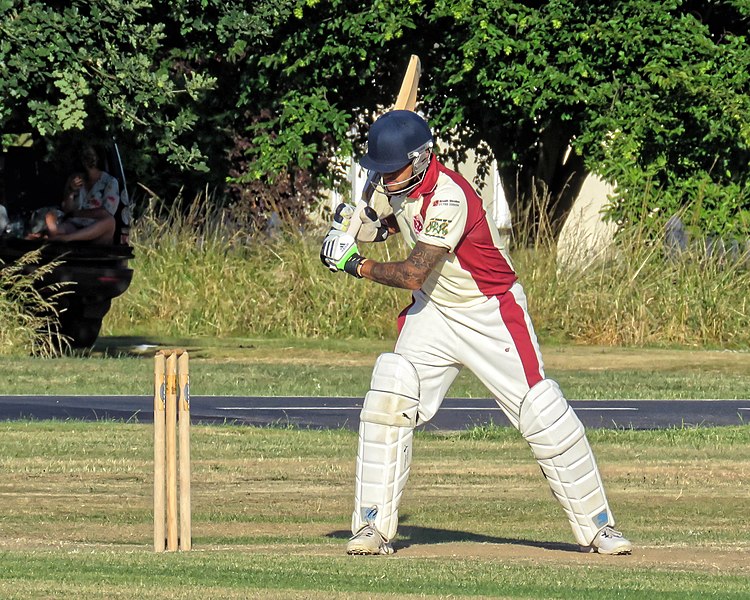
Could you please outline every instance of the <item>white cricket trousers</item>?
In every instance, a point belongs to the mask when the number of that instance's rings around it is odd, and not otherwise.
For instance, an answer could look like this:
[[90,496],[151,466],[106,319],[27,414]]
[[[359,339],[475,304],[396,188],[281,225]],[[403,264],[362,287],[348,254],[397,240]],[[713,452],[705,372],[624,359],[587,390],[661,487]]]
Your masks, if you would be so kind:
[[529,389],[544,378],[543,363],[538,343],[527,309],[527,302],[522,286],[516,282],[505,295],[491,297],[477,304],[465,307],[452,308],[435,305],[421,290],[414,292],[412,304],[399,315],[399,334],[394,351],[409,360],[417,370],[420,380],[419,424],[427,422],[436,414],[450,386],[463,366],[468,367],[488,389],[513,425],[518,429],[520,404]]

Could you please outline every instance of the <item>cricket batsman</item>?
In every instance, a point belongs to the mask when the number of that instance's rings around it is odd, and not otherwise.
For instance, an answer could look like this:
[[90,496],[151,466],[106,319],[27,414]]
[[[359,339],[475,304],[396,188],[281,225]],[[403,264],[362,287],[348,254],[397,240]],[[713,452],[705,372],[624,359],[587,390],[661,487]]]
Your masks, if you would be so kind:
[[[488,389],[512,424],[520,431],[569,521],[575,538],[582,551],[606,554],[629,554],[633,545],[618,532],[584,428],[555,381],[545,377],[539,345],[527,309],[527,301],[497,229],[475,190],[464,177],[442,165],[432,153],[433,137],[427,122],[414,111],[393,110],[380,117],[370,128],[366,153],[359,164],[378,175],[373,179],[391,207],[379,214],[369,207],[357,212],[346,204],[336,208],[333,226],[322,243],[321,260],[329,269],[390,286],[412,290],[412,302],[398,317],[399,332],[394,351],[378,356],[360,416],[352,533],[346,549],[349,554],[391,554],[397,529],[399,505],[409,475],[414,427],[433,418],[460,369],[466,365]],[[404,261],[378,262],[360,255],[356,241],[381,241],[399,231],[412,250]],[[351,218],[363,221],[352,229]]]

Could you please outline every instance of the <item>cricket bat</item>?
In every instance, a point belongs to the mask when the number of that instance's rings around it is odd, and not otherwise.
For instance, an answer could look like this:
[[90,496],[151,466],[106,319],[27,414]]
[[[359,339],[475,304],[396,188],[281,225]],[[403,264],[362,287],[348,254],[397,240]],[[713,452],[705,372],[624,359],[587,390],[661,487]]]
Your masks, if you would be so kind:
[[419,79],[421,74],[421,65],[419,57],[412,54],[393,109],[398,110],[407,110],[414,111],[416,104]]
[[[407,110],[414,111],[416,104],[419,79],[421,74],[421,63],[419,57],[415,55],[411,55],[393,110]],[[349,228],[346,232],[355,237],[359,230],[361,225],[361,213],[370,203],[374,190],[373,182],[379,173],[369,171],[362,196],[358,201],[351,219]]]

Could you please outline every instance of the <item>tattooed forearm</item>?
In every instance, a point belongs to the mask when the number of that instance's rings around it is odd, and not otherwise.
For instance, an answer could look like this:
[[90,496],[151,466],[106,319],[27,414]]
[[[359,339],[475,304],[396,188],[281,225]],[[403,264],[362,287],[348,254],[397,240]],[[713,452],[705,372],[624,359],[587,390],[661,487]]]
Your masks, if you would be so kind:
[[413,268],[423,273],[426,278],[441,258],[447,254],[447,248],[426,244],[418,242],[415,246],[405,262],[411,264]]
[[418,289],[421,285],[421,281],[417,274],[408,269],[407,261],[402,262],[380,263],[374,263],[368,274],[363,268],[363,275],[379,283],[390,286],[407,289]]
[[432,270],[441,258],[447,254],[448,249],[418,242],[407,259],[399,262],[380,263],[369,260],[362,266],[362,276],[382,284],[400,288],[415,290],[420,288]]

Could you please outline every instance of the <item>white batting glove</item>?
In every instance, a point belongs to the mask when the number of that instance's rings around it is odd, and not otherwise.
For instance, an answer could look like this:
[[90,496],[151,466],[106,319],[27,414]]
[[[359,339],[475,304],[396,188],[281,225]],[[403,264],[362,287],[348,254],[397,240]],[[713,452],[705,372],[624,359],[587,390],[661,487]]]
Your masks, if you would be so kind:
[[355,210],[355,206],[351,204],[341,203],[335,208],[333,219],[331,225],[331,230],[335,230],[345,232],[349,230],[351,219]]
[[321,262],[333,272],[343,271],[358,278],[362,278],[358,271],[359,266],[365,259],[358,253],[358,249],[355,238],[341,231],[331,230],[325,238],[322,245],[320,254]]
[[382,242],[388,237],[389,233],[387,226],[383,225],[378,216],[377,212],[372,207],[367,206],[360,213],[360,217],[362,224],[357,235],[357,240],[365,242]]

